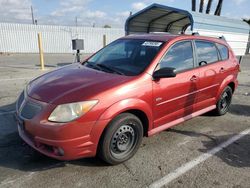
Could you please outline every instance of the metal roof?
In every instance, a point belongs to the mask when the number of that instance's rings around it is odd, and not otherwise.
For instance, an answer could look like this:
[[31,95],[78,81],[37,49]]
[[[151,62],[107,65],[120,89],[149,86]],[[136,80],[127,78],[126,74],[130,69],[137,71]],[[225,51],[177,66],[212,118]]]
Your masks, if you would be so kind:
[[144,9],[130,16],[126,21],[125,26],[125,30],[126,34],[139,33],[159,32],[163,32],[178,33],[183,32],[190,26],[191,31],[198,29],[227,31],[239,33],[249,33],[249,25],[241,20],[232,19],[224,17],[205,14],[195,12],[191,12],[184,10],[166,6],[158,4],[152,4]]
[[122,37],[125,39],[142,39],[146,40],[159,41],[165,42],[177,37],[181,35],[175,35],[163,33],[149,33],[151,34],[146,33],[144,34],[135,34],[129,35]]

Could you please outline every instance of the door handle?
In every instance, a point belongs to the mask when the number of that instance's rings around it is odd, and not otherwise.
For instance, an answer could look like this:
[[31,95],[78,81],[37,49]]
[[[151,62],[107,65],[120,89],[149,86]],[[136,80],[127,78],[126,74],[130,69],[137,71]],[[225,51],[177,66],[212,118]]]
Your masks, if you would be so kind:
[[223,73],[225,71],[224,67],[221,67],[220,69],[220,73]]
[[190,81],[196,81],[197,80],[197,76],[195,75],[193,75],[190,79]]

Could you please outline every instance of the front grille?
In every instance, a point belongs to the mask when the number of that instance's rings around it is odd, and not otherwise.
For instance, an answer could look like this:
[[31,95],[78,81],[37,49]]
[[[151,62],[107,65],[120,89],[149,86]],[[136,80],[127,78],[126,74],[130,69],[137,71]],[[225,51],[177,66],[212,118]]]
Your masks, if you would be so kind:
[[23,106],[21,110],[21,116],[26,119],[31,119],[41,111],[42,107],[38,104],[28,101],[29,102],[26,102]]

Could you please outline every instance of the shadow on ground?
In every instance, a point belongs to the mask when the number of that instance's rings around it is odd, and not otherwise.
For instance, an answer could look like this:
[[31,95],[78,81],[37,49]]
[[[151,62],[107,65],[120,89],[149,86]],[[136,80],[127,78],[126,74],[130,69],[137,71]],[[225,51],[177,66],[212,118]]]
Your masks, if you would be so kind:
[[[229,113],[236,115],[243,116],[250,116],[250,107],[249,105],[235,104],[231,104],[229,109]],[[202,116],[209,117],[216,117],[216,115],[212,112],[214,111],[209,111],[211,112],[208,112],[204,114],[200,115]]]
[[232,114],[237,115],[250,116],[250,107],[249,105],[235,104],[231,104],[229,112]]
[[16,103],[15,102],[7,105],[1,106],[0,107],[0,113],[8,112],[11,111],[15,110],[15,107]]
[[[100,160],[96,158],[91,158],[72,161],[68,162],[55,160],[45,156],[35,151],[23,142],[18,135],[17,128],[13,113],[8,113],[6,114],[0,115],[0,166],[8,168],[17,169],[23,171],[41,171],[50,169],[63,167],[68,164],[72,164],[82,166],[87,166],[91,167],[100,166],[106,166],[106,164]],[[248,135],[243,138],[229,146],[225,149],[215,155],[218,157],[229,165],[236,167],[250,167],[250,148],[249,144],[250,140],[250,135]],[[204,141],[202,142],[205,149],[198,149],[202,152],[206,152],[223,142],[232,137],[233,135],[214,136],[212,135],[190,131],[180,130],[176,129],[169,129],[168,131],[173,133],[180,134],[191,137],[206,137],[208,141]],[[250,107],[246,105],[232,104],[230,112],[237,115],[250,115]],[[0,112],[4,112],[13,111],[15,108],[15,103],[14,103],[0,107]]]
[[[0,115],[0,166],[8,168],[17,169],[23,171],[41,171],[53,168],[63,167],[67,164],[72,164],[86,166],[106,166],[106,164],[100,160],[96,158],[89,158],[78,160],[68,162],[66,161],[59,161],[45,156],[37,152],[22,141],[18,134],[16,122],[14,116],[13,110],[15,109],[15,103],[11,104],[0,107],[0,112],[4,113]],[[7,114],[6,112],[11,112]]]
[[[67,62],[63,63],[51,64],[45,64],[44,66],[49,68],[52,67],[53,68],[60,67],[72,64],[72,62]],[[38,67],[42,66],[39,64],[34,65],[37,67]]]
[[[250,157],[249,159],[250,151],[250,144],[249,146],[250,139],[250,135],[245,136],[239,140],[233,143],[219,152],[215,154],[215,155],[227,164],[231,166],[240,168],[241,167],[250,167]],[[170,132],[176,133],[191,137],[205,137],[209,140],[207,141],[202,141],[202,143],[204,147],[204,149],[197,149],[200,151],[204,153],[206,153],[210,150],[222,143],[226,141],[234,136],[233,134],[219,136],[215,136],[207,134],[190,131],[179,130],[173,129],[167,130]]]

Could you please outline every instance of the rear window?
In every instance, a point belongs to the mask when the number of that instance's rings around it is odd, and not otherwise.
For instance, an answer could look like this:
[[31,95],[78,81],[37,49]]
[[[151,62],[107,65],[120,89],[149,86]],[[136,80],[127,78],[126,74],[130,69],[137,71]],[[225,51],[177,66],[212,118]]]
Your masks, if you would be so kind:
[[221,60],[227,60],[229,56],[228,55],[228,48],[226,46],[216,43],[218,44],[216,44],[219,50],[221,58]]
[[198,61],[199,66],[200,66],[208,64],[215,62],[219,60],[218,57],[218,52],[216,47],[214,43],[210,42],[202,41],[195,41],[196,47],[196,49]]

